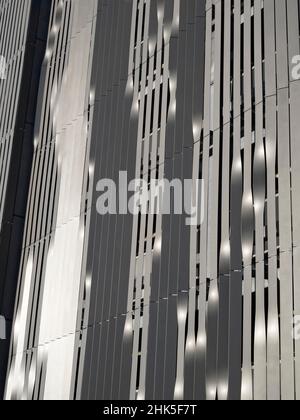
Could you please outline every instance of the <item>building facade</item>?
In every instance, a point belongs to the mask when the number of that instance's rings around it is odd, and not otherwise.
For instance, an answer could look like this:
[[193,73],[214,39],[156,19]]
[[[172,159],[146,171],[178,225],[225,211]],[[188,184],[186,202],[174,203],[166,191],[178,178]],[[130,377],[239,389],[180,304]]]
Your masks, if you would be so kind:
[[[293,0],[49,0],[49,27],[38,89],[34,128],[30,138],[32,150],[30,184],[23,205],[27,204],[22,250],[14,267],[19,273],[5,386],[5,399],[166,400],[300,400],[300,335],[297,327],[300,320],[300,218],[298,210],[300,203],[300,150],[299,141],[300,75],[297,65],[300,61],[300,1]],[[197,205],[196,223],[188,226],[185,214],[152,212],[148,202],[133,215],[125,208],[99,215],[100,180],[109,180],[118,187],[121,183],[120,174],[128,181],[135,179],[148,185],[152,182],[193,180],[190,201],[197,193],[197,181],[202,179],[201,204]],[[19,3],[2,0],[0,18],[6,6]],[[1,89],[11,89],[5,80],[1,82]],[[20,78],[26,69],[16,72]]]
[[3,327],[3,337],[1,330],[0,351],[0,399],[3,395],[8,358],[10,336],[18,278],[18,272],[26,210],[26,206],[33,150],[32,142],[41,65],[45,51],[45,45],[47,37],[50,5],[49,0],[17,0],[13,1],[1,0],[0,5],[0,132],[0,314]]

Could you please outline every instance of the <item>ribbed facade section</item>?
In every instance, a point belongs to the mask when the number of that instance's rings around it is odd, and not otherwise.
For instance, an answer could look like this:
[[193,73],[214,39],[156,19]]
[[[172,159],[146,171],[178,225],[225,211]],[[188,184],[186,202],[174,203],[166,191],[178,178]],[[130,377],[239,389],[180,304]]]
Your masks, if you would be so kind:
[[[91,302],[85,377],[83,395],[88,398],[237,400],[296,399],[298,391],[298,343],[294,336],[293,325],[298,312],[297,240],[298,220],[293,215],[297,201],[297,104],[299,100],[298,81],[292,78],[293,57],[299,55],[299,3],[295,1],[175,1],[134,1],[129,52],[130,78],[128,83],[132,97],[130,136],[136,138],[135,177],[145,179],[203,179],[204,187],[198,225],[187,229],[183,216],[140,214],[133,218],[130,265],[122,265],[117,278],[120,238],[128,244],[128,234],[119,237],[118,222],[113,217],[101,225],[107,242],[100,254],[95,253],[97,274],[91,274],[92,284],[97,290]],[[127,304],[125,309],[123,280],[126,284],[128,275]]]
[[50,0],[2,0],[0,4],[0,54],[1,58],[0,79],[0,268],[0,313],[5,319],[5,330],[6,341],[0,340],[0,397],[3,396],[10,335],[13,315],[24,224],[28,190],[33,150],[32,142],[38,86],[42,59],[45,48],[45,40],[47,36],[50,4]]
[[73,362],[74,358],[78,302],[82,287],[81,280],[81,265],[83,257],[83,245],[85,236],[89,169],[87,158],[89,151],[89,114],[91,62],[93,54],[93,35],[96,16],[96,2],[92,0],[80,1],[52,1],[48,40],[42,68],[33,141],[34,151],[19,279],[5,396],[9,399],[72,399]]
[[293,333],[294,317],[299,313],[298,244],[297,234],[299,223],[294,212],[298,197],[296,176],[298,172],[296,160],[298,143],[296,110],[299,99],[299,80],[293,80],[293,57],[299,55],[299,3],[295,1],[236,1],[206,2],[206,58],[202,168],[202,177],[206,184],[204,221],[199,231],[200,243],[199,252],[200,292],[202,299],[199,309],[202,328],[200,347],[206,374],[202,376],[202,397],[210,399],[282,400],[299,398],[299,367],[298,342]]
[[7,78],[5,83],[1,80],[1,152],[0,205],[0,215],[1,227],[3,223],[3,217],[7,187],[13,143],[13,138],[16,119],[24,59],[25,48],[27,37],[29,19],[31,3],[29,0],[23,2],[19,1],[14,2],[10,1],[2,1],[0,5],[1,33],[1,55],[5,58]]

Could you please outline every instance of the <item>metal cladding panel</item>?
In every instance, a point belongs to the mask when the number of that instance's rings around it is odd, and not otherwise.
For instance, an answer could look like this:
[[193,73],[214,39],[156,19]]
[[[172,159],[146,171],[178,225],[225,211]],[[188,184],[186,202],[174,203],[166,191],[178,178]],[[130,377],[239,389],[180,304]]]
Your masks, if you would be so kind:
[[[96,159],[97,180],[108,177],[117,180],[119,170],[127,170],[129,179],[155,180],[193,179],[193,148],[200,140],[203,115],[205,2],[189,1],[134,0],[133,2],[118,1],[107,3],[103,9],[103,24],[98,20],[99,49],[97,66],[102,78],[96,87],[101,123],[97,132],[99,154]],[[190,228],[185,226],[185,217],[178,215],[145,214],[141,213],[135,216],[93,216],[94,228],[89,240],[88,270],[92,283],[91,298],[89,302],[89,316],[81,396],[85,399],[112,399],[179,398],[183,391],[185,356],[185,325],[178,314],[187,311],[189,293],[190,247]],[[111,60],[113,55],[127,50],[128,73],[123,84],[116,78],[111,85],[117,63]],[[126,9],[127,22],[120,40],[111,28],[111,23]],[[118,137],[122,144],[120,161],[120,149],[113,141],[118,129],[122,130]],[[189,396],[194,397],[193,380]],[[109,43],[109,54],[103,52]],[[196,298],[193,308],[196,316]],[[114,164],[107,165],[108,159]],[[128,158],[124,162],[124,152]]]
[[94,24],[96,19],[95,9],[97,2],[93,0],[79,1],[58,0],[51,3],[50,27],[43,61],[38,100],[38,106],[32,138],[34,150],[27,209],[17,297],[12,332],[10,356],[5,395],[6,399],[70,399],[73,395],[73,364],[76,359],[75,348],[77,337],[77,311],[83,279],[81,269],[86,231],[89,165],[85,158],[89,148],[89,125],[90,81]]
[[3,396],[7,364],[11,326],[13,315],[25,216],[29,182],[33,151],[33,126],[35,117],[38,87],[42,61],[45,49],[51,1],[47,0],[35,1],[0,1],[0,53],[1,57],[0,80],[0,208],[0,314],[6,319],[6,340],[0,342],[0,396]]

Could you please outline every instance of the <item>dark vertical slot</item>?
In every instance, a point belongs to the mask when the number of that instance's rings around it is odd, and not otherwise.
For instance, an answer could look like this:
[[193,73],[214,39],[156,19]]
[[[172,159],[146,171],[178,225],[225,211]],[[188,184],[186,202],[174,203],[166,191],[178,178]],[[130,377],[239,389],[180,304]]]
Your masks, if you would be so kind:
[[155,98],[155,91],[152,91],[152,96],[151,113],[151,120],[150,129],[150,133],[153,133],[154,119],[154,114]]
[[161,128],[162,118],[162,109],[163,93],[163,84],[161,84],[160,87],[160,92],[159,107],[158,128],[159,129]]
[[138,257],[139,253],[139,244],[140,240],[141,224],[141,217],[142,217],[141,213],[139,213],[138,222],[137,240],[136,256]]
[[145,138],[146,130],[147,113],[147,107],[148,95],[145,95],[144,107],[143,124],[143,130],[142,135],[143,139]]

